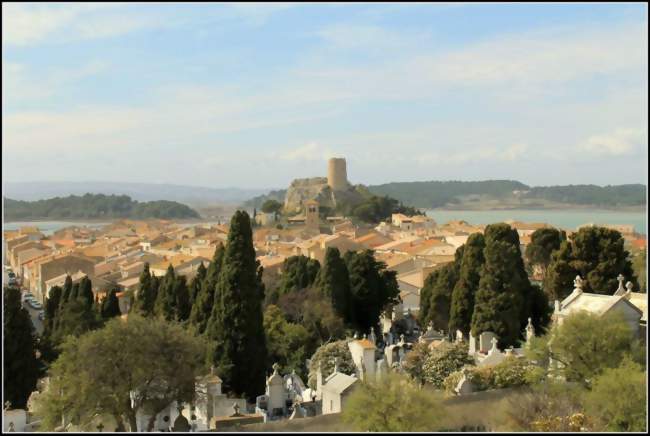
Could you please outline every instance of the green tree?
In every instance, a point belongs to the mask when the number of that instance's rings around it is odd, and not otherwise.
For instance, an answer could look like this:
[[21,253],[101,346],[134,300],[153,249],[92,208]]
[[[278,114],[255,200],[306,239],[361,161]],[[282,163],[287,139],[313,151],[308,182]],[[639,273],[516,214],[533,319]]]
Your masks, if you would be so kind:
[[346,404],[342,417],[344,421],[352,425],[355,431],[388,432],[423,432],[440,430],[445,414],[441,395],[422,389],[406,378],[397,374],[390,373],[382,377],[380,381],[358,382]]
[[585,410],[588,416],[596,420],[598,428],[593,430],[623,432],[645,432],[647,428],[647,389],[647,375],[643,367],[629,359],[624,359],[619,367],[606,369],[594,379],[591,390],[586,392],[585,399]]
[[527,303],[531,289],[531,285],[526,274],[519,246],[518,233],[507,224],[493,224],[486,227],[485,234],[486,246],[484,250],[485,262],[482,271],[478,290],[475,297],[475,303],[471,326],[471,332],[476,337],[481,333],[487,331],[494,332],[499,338],[500,347],[515,346],[526,323],[530,308]]
[[324,266],[320,269],[316,282],[316,286],[325,297],[329,298],[337,314],[348,322],[352,323],[352,309],[350,288],[348,271],[345,263],[341,257],[338,248],[328,247],[325,256]]
[[12,408],[26,408],[27,401],[31,393],[35,389],[40,370],[38,361],[36,357],[36,339],[33,325],[29,313],[21,306],[21,294],[20,289],[13,287],[4,287],[3,326],[3,360],[4,364],[3,373],[3,392],[4,400],[10,402]]
[[[49,432],[60,424],[62,413],[74,424],[81,425],[90,422],[96,413],[111,415],[124,428],[137,431],[136,413],[144,412],[154,416],[174,401],[189,402],[194,399],[194,383],[202,368],[202,357],[206,345],[177,324],[158,319],[144,318],[135,313],[130,315],[126,322],[118,318],[111,319],[105,327],[76,338],[70,338],[63,346],[63,352],[49,370],[50,384],[37,401],[36,408],[38,415],[42,417],[41,428]],[[153,420],[149,420],[149,431],[153,431]]]
[[191,305],[189,292],[187,284],[186,277],[181,275],[182,276],[177,276],[174,282],[175,312],[176,319],[179,321],[185,321],[190,317]]
[[422,322],[426,325],[431,321],[436,328],[444,330],[448,330],[450,316],[451,294],[457,280],[457,269],[453,261],[435,270],[426,277],[422,291],[422,293],[428,301],[427,310],[427,314],[423,313]]
[[280,202],[274,199],[271,199],[267,200],[263,203],[261,208],[264,213],[272,213],[276,214],[280,212],[282,210],[283,206]]
[[372,326],[378,331],[379,316],[388,305],[396,303],[399,295],[399,290],[396,278],[396,271],[386,270],[386,264],[376,260],[371,249],[358,252],[348,251],[344,256],[344,260],[348,269],[353,311],[351,318],[356,329],[367,333]]
[[261,279],[262,269],[256,259],[249,216],[246,212],[237,211],[231,219],[228,238],[216,292],[217,296],[207,328],[208,336],[214,345],[209,360],[217,367],[225,389],[237,395],[245,395],[250,401],[264,391],[267,349],[264,332],[262,306],[264,299],[264,286]]
[[283,264],[282,273],[279,288],[279,295],[302,289],[305,289],[313,284],[320,270],[320,264],[317,260],[301,255],[288,257]]
[[469,236],[465,245],[459,271],[459,277],[452,291],[449,324],[449,332],[460,330],[467,339],[471,328],[471,322],[474,309],[475,300],[475,296],[479,286],[481,269],[485,262],[483,251],[485,247],[485,240],[482,234],[476,233]]
[[150,272],[150,267],[148,261],[144,266],[144,268],[139,279],[139,288],[135,305],[135,308],[138,313],[144,316],[149,316],[153,313],[155,304],[157,297],[158,288]]
[[207,274],[207,270],[202,262],[198,268],[195,276],[191,280],[189,284],[189,302],[192,307],[196,301],[201,288],[203,282]]
[[410,352],[407,353],[403,362],[402,366],[406,374],[415,380],[420,384],[424,384],[424,377],[423,366],[430,354],[429,345],[430,344],[419,342],[414,344]]
[[101,317],[105,320],[121,315],[121,311],[119,305],[119,301],[117,295],[117,291],[114,289],[109,292],[106,298],[102,301],[101,310]]
[[560,325],[555,327],[545,335],[534,339],[528,352],[531,359],[543,364],[552,359],[556,362],[557,369],[551,368],[552,372],[557,372],[569,381],[580,383],[589,387],[594,379],[607,368],[614,368],[618,366],[626,355],[637,356],[638,341],[636,341],[629,325],[618,312],[611,312],[601,316],[585,312],[580,312],[567,316]]
[[638,278],[639,286],[639,291],[642,293],[647,293],[647,281],[646,277],[647,267],[647,251],[648,250],[644,249],[634,257],[633,263],[633,267]]
[[62,288],[58,286],[53,286],[50,290],[46,299],[45,304],[44,311],[43,330],[44,336],[49,334],[53,331],[54,327],[55,320],[58,314],[63,292]]
[[94,301],[94,294],[92,290],[92,282],[88,276],[84,276],[81,280],[79,284],[79,292],[78,296],[89,308],[93,307]]
[[162,279],[160,285],[157,295],[154,307],[154,313],[155,315],[163,318],[168,321],[177,319],[177,309],[175,292],[177,287],[177,278],[173,266],[170,264],[165,275]]
[[60,304],[61,307],[69,300],[73,285],[71,276],[67,275],[65,279]]
[[201,284],[199,293],[192,307],[190,315],[190,324],[194,326],[199,334],[204,333],[211,315],[216,297],[216,289],[223,261],[225,249],[222,243],[217,245],[211,262],[208,267],[205,278]]
[[69,298],[66,302],[67,303],[71,301],[72,300],[77,300],[79,297],[79,292],[80,284],[78,283],[73,283]]
[[544,289],[554,297],[563,297],[571,293],[574,278],[578,273],[585,281],[583,288],[584,292],[611,295],[618,288],[617,278],[620,273],[634,284],[634,289],[639,289],[638,281],[633,268],[628,252],[624,247],[624,240],[621,234],[617,231],[602,227],[582,227],[578,232],[571,235],[569,244],[561,244],[560,253],[554,253],[549,268],[549,276]]
[[309,352],[311,339],[309,333],[306,328],[299,324],[287,322],[281,310],[276,305],[269,305],[264,312],[264,326],[268,351],[267,368],[271,368],[274,363],[278,363],[285,372],[295,371],[302,376],[304,376],[304,361],[309,356]]
[[62,344],[66,337],[70,335],[77,337],[91,330],[98,328],[100,324],[99,314],[82,299],[77,298],[69,300],[60,311],[58,316],[55,330],[52,336],[52,342],[54,346]]
[[541,228],[534,231],[531,236],[531,241],[526,248],[525,256],[530,264],[537,265],[541,267],[544,277],[551,260],[551,256],[552,252],[560,248],[560,244],[566,239],[566,232],[552,228]]

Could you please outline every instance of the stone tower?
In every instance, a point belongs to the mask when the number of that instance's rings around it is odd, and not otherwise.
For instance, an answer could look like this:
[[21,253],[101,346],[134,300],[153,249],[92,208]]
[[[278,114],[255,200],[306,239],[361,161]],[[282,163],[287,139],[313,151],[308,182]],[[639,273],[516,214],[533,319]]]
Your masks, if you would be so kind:
[[347,177],[346,162],[345,158],[330,158],[328,162],[328,175],[327,179],[329,187],[334,191],[339,191],[347,189],[348,185]]
[[319,205],[318,201],[314,200],[309,200],[304,203],[305,207],[305,224],[308,230],[312,230],[319,231]]

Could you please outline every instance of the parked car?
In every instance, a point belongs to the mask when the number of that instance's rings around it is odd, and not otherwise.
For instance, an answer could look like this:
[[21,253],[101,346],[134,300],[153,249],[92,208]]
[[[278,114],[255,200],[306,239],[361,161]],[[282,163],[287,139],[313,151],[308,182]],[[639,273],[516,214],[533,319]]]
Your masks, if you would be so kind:
[[38,309],[38,310],[42,309],[42,305],[37,301],[35,301],[31,304],[34,309]]

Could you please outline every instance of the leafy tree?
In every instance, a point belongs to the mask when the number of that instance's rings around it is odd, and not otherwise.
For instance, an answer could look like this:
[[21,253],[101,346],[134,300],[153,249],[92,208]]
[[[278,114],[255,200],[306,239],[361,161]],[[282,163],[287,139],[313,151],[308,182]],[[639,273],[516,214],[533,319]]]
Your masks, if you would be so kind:
[[473,357],[469,356],[467,346],[463,343],[456,343],[444,342],[430,352],[422,366],[422,370],[423,378],[426,383],[432,384],[435,388],[442,389],[445,378],[452,373],[461,369],[466,365],[473,365],[474,361]]
[[286,321],[282,312],[277,306],[271,305],[266,308],[264,315],[264,326],[268,351],[267,369],[277,362],[285,371],[294,370],[303,376],[305,359],[309,356],[308,351],[310,347],[310,339],[308,331],[302,325],[291,323]]
[[617,231],[602,227],[582,227],[578,232],[571,235],[570,242],[561,245],[559,254],[554,253],[549,268],[549,276],[544,288],[550,295],[562,297],[568,295],[573,288],[572,284],[577,273],[586,281],[582,289],[586,292],[610,295],[618,288],[617,278],[620,273],[633,283],[635,289],[640,288],[628,252],[624,247],[624,240],[621,234]]
[[423,432],[439,430],[445,416],[441,395],[421,389],[409,380],[397,374],[388,373],[380,381],[362,382],[357,382],[358,385],[350,395],[342,416],[343,420],[351,424],[356,431],[391,432]]
[[102,301],[101,310],[102,319],[106,320],[121,315],[121,311],[119,305],[119,301],[117,295],[117,291],[114,289],[109,292],[107,297]]
[[288,257],[284,262],[279,289],[280,295],[293,291],[307,288],[313,284],[320,270],[320,264],[317,260],[301,255]]
[[596,421],[598,428],[593,430],[623,432],[645,432],[647,428],[647,407],[646,396],[647,376],[645,370],[638,364],[629,359],[624,359],[619,367],[606,369],[594,379],[591,390],[586,392],[585,399],[585,412]]
[[425,343],[419,342],[414,344],[412,350],[406,354],[402,367],[406,374],[415,380],[420,384],[424,384],[424,377],[423,366],[430,354],[429,345]]
[[91,330],[98,328],[101,323],[98,314],[93,308],[88,306],[85,300],[79,298],[70,300],[62,308],[58,316],[55,330],[52,336],[52,343],[56,346],[63,343],[66,337],[70,335],[77,337]]
[[276,214],[280,212],[282,210],[283,206],[280,202],[274,199],[271,199],[267,200],[263,203],[261,208],[264,213],[272,213]]
[[3,326],[3,360],[4,364],[3,371],[3,392],[4,400],[10,402],[12,408],[26,408],[27,401],[31,393],[35,389],[40,370],[36,354],[36,339],[33,325],[27,310],[22,307],[20,289],[15,287],[4,287]]
[[425,280],[422,292],[429,304],[425,306],[427,313],[422,312],[422,320],[425,325],[432,321],[434,326],[443,330],[447,330],[449,325],[450,313],[451,294],[457,280],[457,269],[453,261],[433,271]]
[[261,279],[262,270],[255,256],[250,219],[246,212],[237,211],[232,218],[216,293],[217,297],[207,329],[208,335],[214,346],[209,359],[217,367],[226,389],[237,395],[243,394],[251,401],[264,390],[267,348],[264,332],[262,306],[264,299],[264,287]]
[[529,297],[531,286],[524,268],[523,260],[520,253],[518,233],[507,224],[493,224],[486,227],[485,236],[486,246],[484,250],[485,262],[482,271],[478,290],[475,297],[474,312],[472,316],[471,331],[475,337],[486,331],[492,331],[498,336],[500,345],[505,346],[516,345],[529,313],[529,307],[526,303]]
[[206,328],[211,315],[216,298],[215,294],[220,272],[222,268],[222,264],[225,250],[223,244],[219,243],[216,248],[215,252],[206,272],[205,278],[200,285],[200,290],[192,306],[190,317],[190,324],[196,327],[198,333],[202,334]]
[[358,252],[348,251],[344,257],[349,274],[349,280],[352,297],[353,313],[351,317],[354,323],[354,328],[367,333],[372,326],[378,331],[378,323],[380,315],[387,305],[396,303],[399,295],[399,290],[396,278],[396,271],[386,270],[386,264],[376,260],[372,250],[366,250]]
[[325,256],[324,266],[320,269],[316,282],[316,285],[324,296],[329,298],[337,314],[348,322],[352,322],[352,306],[348,271],[345,263],[341,257],[338,248],[328,247]]
[[304,326],[309,333],[314,348],[310,349],[310,354],[315,350],[315,346],[321,345],[332,340],[341,339],[344,335],[345,331],[343,318],[338,315],[334,309],[332,303],[317,290],[312,288],[305,292],[305,300],[302,305],[302,311],[300,319],[300,324]]
[[544,275],[551,261],[551,256],[552,252],[560,248],[560,244],[566,239],[566,232],[553,228],[542,228],[534,231],[531,237],[531,241],[526,248],[526,259],[532,264],[541,266]]
[[532,341],[529,353],[531,359],[542,364],[552,359],[558,364],[558,369],[551,369],[565,377],[568,381],[580,383],[588,387],[594,379],[607,368],[613,368],[618,366],[626,355],[637,355],[635,349],[639,346],[628,324],[619,312],[611,312],[601,316],[585,312],[580,312],[566,316],[561,325],[556,327],[545,335]]
[[[90,422],[96,413],[111,415],[122,427],[137,431],[136,413],[141,412],[154,416],[175,400],[189,402],[193,400],[195,379],[201,369],[204,344],[177,324],[167,322],[161,319],[146,319],[136,314],[131,314],[126,322],[119,318],[111,319],[104,328],[64,342],[62,354],[49,370],[50,384],[37,401],[36,408],[38,415],[42,417],[41,425],[44,430],[51,431],[60,424],[62,413],[73,423],[78,425]],[[153,431],[153,418],[148,424],[148,430]]]
[[157,297],[158,288],[150,272],[150,267],[148,261],[144,266],[144,268],[139,279],[139,292],[138,290],[135,306],[137,312],[144,316],[148,316],[153,314],[155,304]]
[[476,233],[469,236],[464,248],[459,271],[459,277],[452,291],[449,324],[449,332],[460,330],[467,339],[471,328],[471,322],[474,309],[475,299],[475,295],[478,290],[481,270],[485,262],[483,251],[485,247],[485,240],[482,234]]
[[345,374],[352,375],[356,375],[356,368],[346,340],[340,340],[320,346],[312,356],[310,360],[309,367],[308,384],[312,389],[316,388],[317,382],[317,372],[320,365],[323,380],[333,373],[336,359],[338,367],[338,371]]

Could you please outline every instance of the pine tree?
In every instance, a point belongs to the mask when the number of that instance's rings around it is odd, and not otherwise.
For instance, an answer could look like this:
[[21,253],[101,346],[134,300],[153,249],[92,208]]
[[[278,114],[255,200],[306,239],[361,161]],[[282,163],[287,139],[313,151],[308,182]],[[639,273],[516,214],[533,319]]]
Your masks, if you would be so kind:
[[222,266],[225,250],[223,244],[218,244],[215,250],[212,261],[208,267],[205,278],[201,283],[200,291],[192,307],[190,315],[190,324],[194,326],[199,334],[204,333],[211,315],[215,300],[216,288]]
[[121,311],[119,305],[119,300],[117,296],[117,291],[114,289],[109,292],[107,297],[102,301],[101,310],[101,317],[105,320],[121,315]]
[[161,317],[168,321],[176,319],[177,314],[175,290],[176,290],[176,275],[172,265],[170,264],[165,275],[161,281],[154,307],[154,313],[157,317]]
[[144,316],[150,316],[153,312],[154,307],[157,295],[157,283],[151,275],[148,261],[144,266],[144,268],[139,279],[139,288],[137,295],[135,306],[137,312]]
[[348,271],[345,263],[341,257],[338,248],[328,247],[326,252],[324,264],[320,270],[316,282],[321,294],[330,300],[335,311],[346,323],[350,324],[354,323],[352,317],[353,313],[351,305],[351,297]]
[[465,245],[460,267],[459,277],[452,292],[451,301],[449,327],[449,331],[454,332],[459,329],[467,339],[471,328],[472,315],[474,310],[475,298],[479,285],[481,269],[485,261],[483,251],[485,247],[485,240],[482,234],[476,233],[469,236]]
[[639,289],[638,281],[630,260],[629,253],[624,247],[624,240],[621,234],[617,231],[601,227],[585,227],[571,235],[570,241],[566,241],[561,244],[560,249],[552,254],[545,282],[545,290],[552,299],[562,299],[573,290],[573,281],[578,274],[585,280],[583,291],[600,294],[612,295],[618,287],[617,278],[620,273],[633,283],[634,289]]
[[282,295],[287,293],[304,289],[312,285],[315,281],[320,269],[320,263],[316,260],[302,255],[290,256],[284,261],[279,289],[279,294]]
[[12,408],[25,408],[30,394],[34,391],[39,374],[39,363],[36,357],[36,339],[30,315],[21,305],[21,293],[19,288],[10,287],[4,289],[3,350],[4,355],[3,386],[4,400],[9,402]]
[[255,256],[250,218],[246,212],[237,211],[232,218],[226,247],[216,292],[217,296],[207,330],[208,336],[214,345],[209,359],[217,368],[225,389],[236,395],[244,395],[251,401],[264,391],[267,352],[263,320],[262,304],[264,299],[264,289],[261,279],[261,268]]
[[78,298],[82,299],[88,307],[92,307],[94,302],[94,295],[92,289],[92,283],[88,276],[84,276],[81,280],[79,284],[79,294]]

